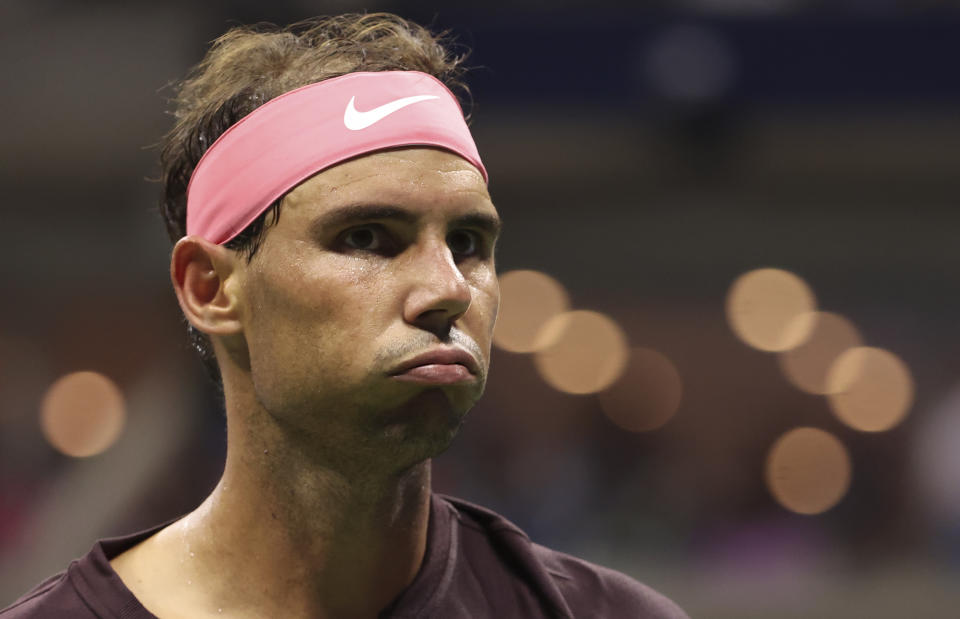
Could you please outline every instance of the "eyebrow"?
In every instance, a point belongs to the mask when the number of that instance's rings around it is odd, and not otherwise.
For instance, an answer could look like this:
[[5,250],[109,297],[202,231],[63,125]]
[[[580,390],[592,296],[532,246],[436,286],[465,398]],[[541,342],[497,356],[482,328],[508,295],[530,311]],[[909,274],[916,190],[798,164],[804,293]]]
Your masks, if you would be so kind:
[[[415,223],[419,217],[410,211],[390,205],[370,204],[354,204],[338,208],[323,214],[316,218],[310,225],[312,232],[319,233],[330,228],[335,228],[354,223],[379,220],[392,220],[410,224]],[[499,217],[487,213],[476,211],[454,218],[450,223],[452,227],[471,227],[479,229],[494,237],[498,236],[502,228],[502,222]]]
[[470,213],[456,218],[451,222],[457,227],[470,227],[480,229],[494,238],[498,237],[502,229],[502,222],[499,217],[485,213],[480,212]]

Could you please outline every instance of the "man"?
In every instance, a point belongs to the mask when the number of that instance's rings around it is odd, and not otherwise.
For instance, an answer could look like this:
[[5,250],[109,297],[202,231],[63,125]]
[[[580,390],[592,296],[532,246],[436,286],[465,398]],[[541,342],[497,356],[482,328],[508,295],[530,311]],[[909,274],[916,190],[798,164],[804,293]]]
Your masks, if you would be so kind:
[[199,349],[222,384],[228,427],[228,454],[222,479],[204,503],[183,518],[135,535],[98,542],[92,551],[0,613],[1,617],[439,617],[686,617],[672,602],[622,574],[538,546],[498,514],[430,491],[430,459],[445,449],[484,388],[499,294],[493,254],[501,222],[487,192],[487,175],[451,88],[459,89],[459,63],[430,32],[390,14],[324,18],[283,30],[236,29],[221,37],[181,87],[175,106],[176,125],[163,144],[164,216],[175,244],[170,265],[173,286]]

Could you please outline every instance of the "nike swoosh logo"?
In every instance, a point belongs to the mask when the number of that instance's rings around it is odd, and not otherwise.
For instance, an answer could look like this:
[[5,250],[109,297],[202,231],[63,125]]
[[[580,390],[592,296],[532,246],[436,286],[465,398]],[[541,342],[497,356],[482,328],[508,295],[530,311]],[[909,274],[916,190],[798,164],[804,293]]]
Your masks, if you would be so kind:
[[358,111],[355,107],[355,97],[351,97],[344,112],[344,124],[348,130],[362,130],[374,124],[389,115],[407,106],[423,101],[438,98],[432,95],[416,95],[395,100],[367,111]]

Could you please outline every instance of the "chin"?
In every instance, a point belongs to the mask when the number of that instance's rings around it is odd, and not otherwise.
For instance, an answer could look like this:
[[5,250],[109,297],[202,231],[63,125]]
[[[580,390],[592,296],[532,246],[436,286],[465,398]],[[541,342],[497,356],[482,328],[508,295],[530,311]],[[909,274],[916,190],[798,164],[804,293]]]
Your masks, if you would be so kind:
[[398,407],[383,411],[377,417],[377,440],[395,462],[403,469],[438,455],[447,449],[456,435],[475,399],[464,401],[461,394],[448,394],[442,388],[422,390]]

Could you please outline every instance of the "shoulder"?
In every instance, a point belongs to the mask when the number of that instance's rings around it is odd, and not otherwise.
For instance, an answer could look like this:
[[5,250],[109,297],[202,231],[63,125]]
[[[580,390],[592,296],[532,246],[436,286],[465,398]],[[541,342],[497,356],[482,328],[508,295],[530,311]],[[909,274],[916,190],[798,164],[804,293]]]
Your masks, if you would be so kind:
[[72,561],[65,570],[46,579],[8,606],[0,611],[0,619],[68,618],[79,619],[102,617],[123,617],[127,619],[136,619],[153,617],[139,602],[126,586],[110,564],[110,559],[130,548],[168,524],[170,522],[130,535],[98,540],[88,553]]
[[486,539],[487,543],[497,546],[497,554],[527,579],[562,614],[576,616],[657,619],[688,619],[687,614],[668,598],[625,574],[534,543],[521,529],[496,512],[453,497],[439,497],[451,506],[461,527]]
[[23,595],[9,606],[0,611],[0,619],[15,619],[65,617],[96,617],[83,602],[69,581],[67,571],[62,571],[48,578]]
[[560,590],[575,616],[620,617],[631,617],[657,619],[688,619],[688,615],[668,598],[650,587],[622,573],[537,544],[532,544],[533,551]]

